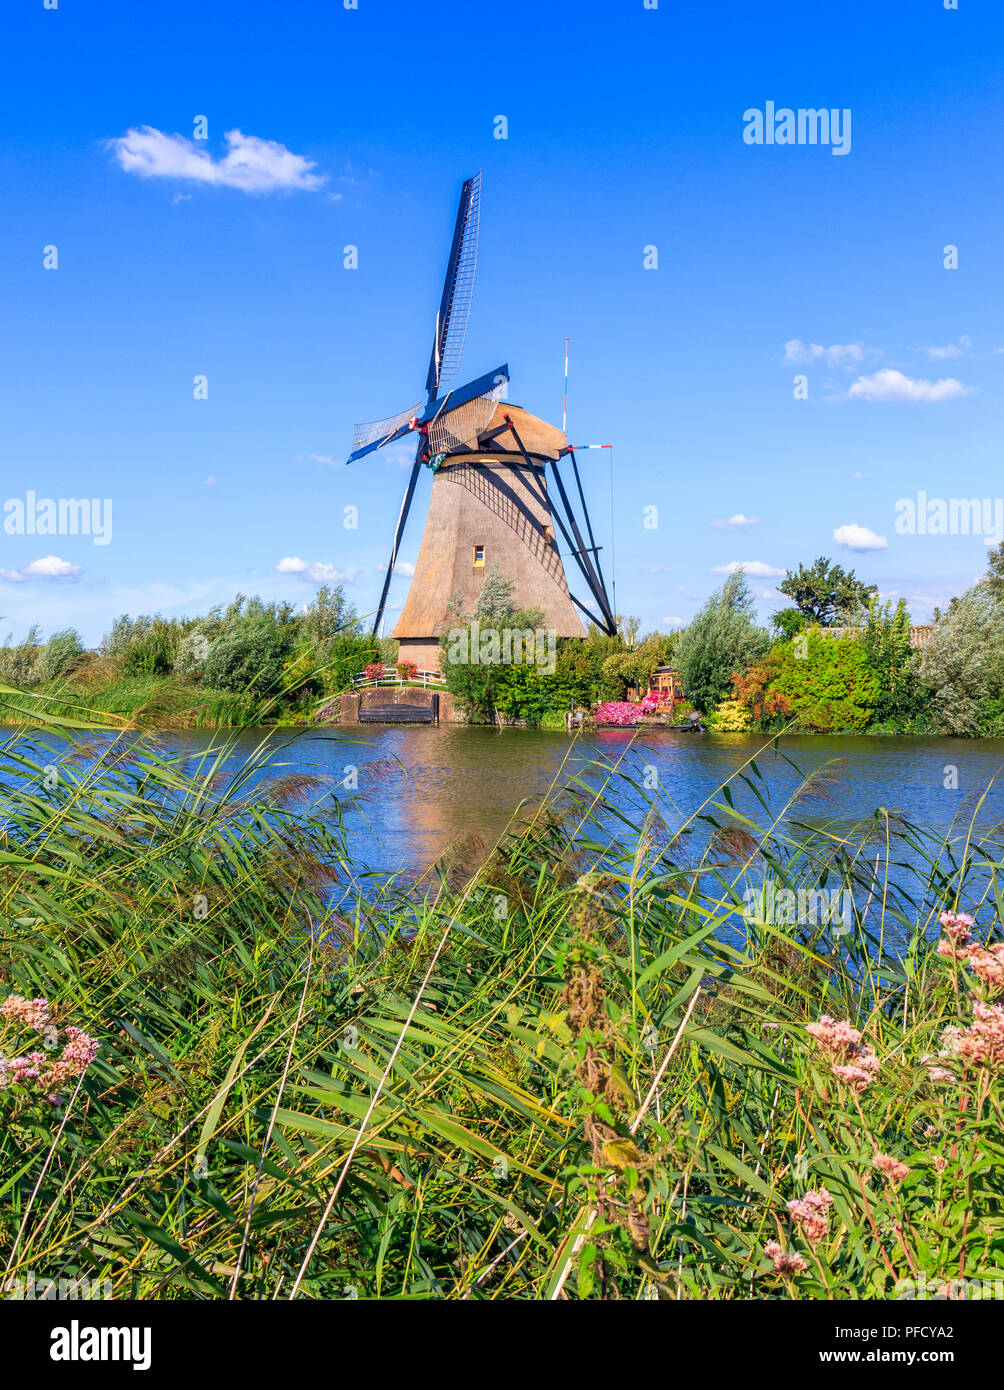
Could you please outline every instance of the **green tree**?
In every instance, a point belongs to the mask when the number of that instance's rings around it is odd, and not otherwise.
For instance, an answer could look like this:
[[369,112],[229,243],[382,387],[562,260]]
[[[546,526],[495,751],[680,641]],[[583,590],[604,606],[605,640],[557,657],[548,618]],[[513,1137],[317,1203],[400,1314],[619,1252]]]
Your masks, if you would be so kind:
[[52,634],[39,653],[35,669],[37,680],[41,683],[61,678],[68,673],[85,652],[79,635],[74,629],[66,629]]
[[324,585],[318,590],[312,603],[308,604],[302,615],[300,625],[304,636],[318,644],[330,641],[341,633],[355,631],[359,625],[355,608],[348,604],[342,585],[334,587]]
[[893,613],[890,602],[880,607],[876,600],[871,603],[861,638],[871,668],[879,680],[880,690],[874,711],[874,722],[903,731],[915,731],[918,725],[929,724],[930,697],[919,679],[917,655],[911,647],[910,619],[905,600],[900,598]]
[[0,682],[20,688],[28,688],[38,683],[37,666],[39,654],[42,649],[40,628],[33,625],[20,643],[14,645],[9,635],[0,649]]
[[449,604],[456,620],[440,639],[442,655],[441,666],[446,685],[473,717],[488,722],[494,721],[496,707],[512,715],[519,704],[538,700],[533,681],[537,674],[530,665],[507,662],[495,650],[495,637],[501,648],[501,634],[507,631],[532,632],[543,626],[544,616],[541,610],[518,610],[515,606],[516,583],[505,577],[496,564],[488,569],[472,613],[464,613],[458,597]]
[[933,717],[940,728],[948,734],[974,736],[1000,736],[1004,731],[1004,602],[992,573],[951,602],[946,612],[940,614],[927,645],[922,649],[919,670],[920,678],[930,691]]
[[822,556],[816,559],[811,567],[800,565],[797,572],[787,571],[785,577],[778,585],[779,592],[792,599],[801,613],[811,622],[824,626],[852,625],[861,617],[871,601],[877,596],[877,587],[858,580],[853,570],[847,571],[841,566]]
[[808,620],[805,614],[797,607],[785,607],[775,612],[771,618],[772,629],[782,641],[789,641],[796,635],[804,630],[807,625]]
[[676,657],[686,698],[699,710],[708,713],[727,695],[732,695],[731,674],[744,671],[765,652],[769,644],[767,634],[754,622],[754,599],[744,572],[740,569],[728,577],[721,589],[712,595],[678,639]]

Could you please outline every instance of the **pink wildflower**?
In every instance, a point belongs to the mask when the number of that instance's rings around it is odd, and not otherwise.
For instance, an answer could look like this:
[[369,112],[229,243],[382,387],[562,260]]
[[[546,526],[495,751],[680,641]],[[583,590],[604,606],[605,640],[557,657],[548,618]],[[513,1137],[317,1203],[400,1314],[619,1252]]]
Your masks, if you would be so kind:
[[[920,1059],[921,1064],[928,1069],[928,1077],[932,1082],[951,1081],[955,1079],[954,1073],[938,1064],[938,1058],[931,1054],[924,1054]],[[929,1127],[933,1133],[933,1129]]]
[[826,1236],[828,1228],[828,1210],[833,1200],[825,1187],[821,1187],[818,1191],[809,1190],[802,1199],[791,1199],[786,1205],[789,1212],[797,1224],[803,1236],[811,1246],[815,1246]]
[[872,1082],[881,1062],[872,1048],[861,1043],[862,1033],[850,1025],[849,1020],[838,1022],[828,1015],[824,1015],[818,1022],[806,1025],[806,1030],[830,1058],[833,1074],[859,1092]]
[[764,1245],[764,1254],[773,1262],[774,1272],[784,1275],[803,1273],[807,1268],[806,1262],[800,1254],[793,1252],[789,1253],[784,1251],[778,1242],[770,1241]]
[[943,912],[939,919],[946,936],[959,945],[967,944],[970,939],[970,930],[974,920],[970,915],[963,913]]
[[[940,917],[941,929],[954,947],[963,947],[969,942],[969,929],[972,925],[972,918],[968,912],[943,912]],[[950,948],[943,952],[939,946],[939,955],[954,955]]]
[[996,1070],[1004,1066],[1004,1007],[999,1004],[989,1004],[976,999],[973,1005],[974,1021],[967,1027],[953,1025],[945,1028],[942,1037],[944,1047],[942,1057],[957,1057],[966,1065]]
[[823,1015],[818,1022],[806,1025],[806,1030],[822,1048],[840,1060],[844,1060],[860,1043],[862,1034],[850,1025],[849,1020],[838,1022],[828,1015]]
[[11,1059],[8,1065],[8,1069],[16,1082],[38,1078],[40,1066],[45,1064],[46,1060],[45,1055],[37,1051],[32,1051],[28,1056]]
[[989,991],[995,993],[1004,987],[1004,943],[999,943],[985,948],[975,943],[965,948],[961,954],[968,968],[972,969],[977,978],[986,985]]
[[98,1050],[98,1043],[76,1027],[70,1026],[64,1031],[67,1041],[61,1053],[61,1061],[67,1065],[70,1075],[80,1075],[95,1058]]
[[16,1019],[33,1030],[42,1031],[51,1024],[51,1012],[49,1002],[44,997],[37,997],[30,1001],[19,995],[11,994],[0,1005],[0,1015],[10,1019]]
[[873,1161],[876,1167],[880,1169],[891,1182],[898,1183],[908,1176],[909,1170],[908,1166],[886,1154],[876,1153]]
[[[75,1026],[64,1029],[64,1044],[59,1057],[53,1058],[36,1049],[24,1056],[12,1058],[0,1057],[0,1089],[5,1089],[11,1084],[33,1084],[30,1088],[56,1106],[62,1102],[57,1088],[83,1074],[96,1057],[99,1043]],[[26,1001],[19,996],[9,996],[0,1009],[5,1009],[5,1015],[44,1032],[47,1046],[57,1046],[58,1031],[52,1022],[48,1004],[45,1000]]]

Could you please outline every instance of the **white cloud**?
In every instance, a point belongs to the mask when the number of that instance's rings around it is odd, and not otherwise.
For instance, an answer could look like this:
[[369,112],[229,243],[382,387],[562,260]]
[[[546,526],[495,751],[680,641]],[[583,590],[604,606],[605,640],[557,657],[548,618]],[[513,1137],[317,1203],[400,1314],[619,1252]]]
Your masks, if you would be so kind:
[[203,481],[202,485],[207,487],[216,485],[217,479],[212,475],[208,475]]
[[833,530],[833,538],[839,545],[852,550],[862,552],[888,549],[887,539],[879,536],[870,529],[855,523],[841,525]]
[[671,627],[681,627],[686,626],[686,620],[677,616],[664,617],[660,620],[661,624]]
[[716,566],[712,567],[712,572],[729,575],[741,569],[745,571],[748,576],[763,578],[781,576],[786,571],[771,566],[761,561],[732,561],[725,565]]
[[[395,576],[399,575],[409,577],[413,576],[415,572],[415,564],[399,560],[394,564],[394,572]],[[384,572],[382,569],[377,571],[379,574]]]
[[74,577],[82,573],[82,567],[71,563],[56,556],[46,556],[32,561],[27,565],[17,570],[0,569],[0,578],[8,582],[23,583],[33,578],[56,579]]
[[953,378],[944,378],[934,382],[928,380],[911,378],[896,370],[887,368],[868,376],[861,376],[849,387],[848,396],[874,402],[913,402],[936,403],[971,393],[972,389]]
[[860,471],[855,471],[851,476],[853,480],[860,480],[864,478],[865,474]]
[[956,343],[951,343],[943,347],[932,346],[927,348],[928,355],[936,359],[955,358],[963,356],[972,346],[971,339],[966,335],[962,335]]
[[759,522],[759,517],[747,517],[741,512],[732,516],[726,520],[712,520],[710,524],[715,528],[720,529],[743,529]]
[[310,453],[306,456],[309,460],[327,465],[333,467],[337,467],[342,466],[343,461],[337,460],[330,456],[324,456],[314,453]]
[[817,344],[807,344],[798,339],[792,339],[785,343],[785,361],[790,363],[805,364],[820,361],[831,367],[841,366],[850,367],[863,361],[865,354],[864,345],[857,343],[840,345],[834,344],[828,347]]
[[224,133],[228,152],[218,160],[199,144],[179,135],[170,135],[149,126],[142,126],[108,142],[121,168],[140,177],[177,179],[238,189],[246,193],[269,193],[278,191],[315,190],[323,185],[327,176],[314,174],[315,162],[293,153],[280,143],[244,135],[238,128]]
[[334,566],[321,562],[307,562],[298,557],[283,557],[275,568],[279,573],[296,575],[316,584],[355,582],[358,570],[341,570]]

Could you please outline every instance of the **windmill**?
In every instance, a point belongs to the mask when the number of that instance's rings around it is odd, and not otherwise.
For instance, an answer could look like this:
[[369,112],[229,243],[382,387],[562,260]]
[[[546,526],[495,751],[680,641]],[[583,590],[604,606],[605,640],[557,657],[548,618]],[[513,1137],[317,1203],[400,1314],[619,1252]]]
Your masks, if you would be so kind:
[[[616,631],[576,460],[564,432],[506,400],[509,370],[505,364],[457,389],[447,385],[459,370],[472,300],[477,258],[481,185],[480,172],[463,183],[426,381],[426,400],[391,417],[355,426],[350,464],[414,432],[417,449],[400,510],[373,629],[378,634],[418,478],[424,465],[434,473],[428,517],[409,594],[393,633],[400,643],[400,660],[410,660],[423,669],[439,668],[439,635],[453,623],[451,604],[459,595],[467,608],[475,602],[487,569],[496,564],[505,578],[514,581],[517,607],[543,609],[546,626],[561,636],[585,636],[577,609],[608,634]],[[592,598],[592,608],[569,592],[558,542],[559,532]],[[585,529],[584,533],[557,466],[569,458]],[[548,467],[555,488],[548,490]]]

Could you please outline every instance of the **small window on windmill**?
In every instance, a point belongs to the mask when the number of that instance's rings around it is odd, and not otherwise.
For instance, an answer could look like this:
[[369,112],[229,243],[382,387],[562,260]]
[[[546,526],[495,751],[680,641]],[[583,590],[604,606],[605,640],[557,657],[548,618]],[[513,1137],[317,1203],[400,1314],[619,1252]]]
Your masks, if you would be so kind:
[[545,541],[549,544],[553,543],[554,539],[554,532],[552,526],[545,523],[542,528]]
[[474,568],[484,568],[485,562],[485,550],[484,545],[475,545],[473,549],[473,564]]

